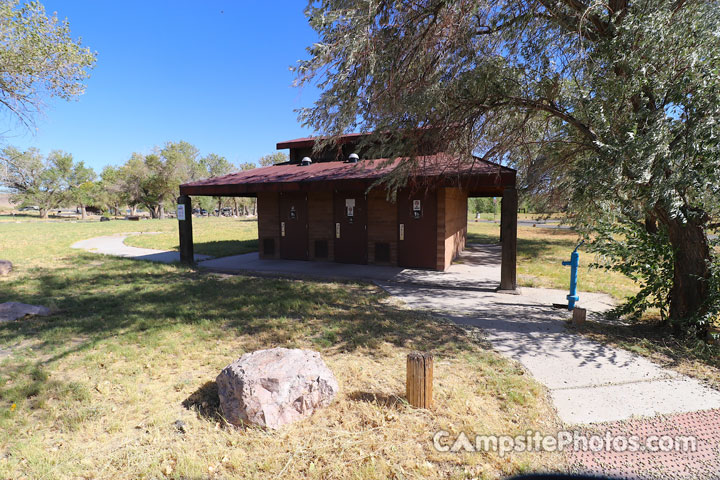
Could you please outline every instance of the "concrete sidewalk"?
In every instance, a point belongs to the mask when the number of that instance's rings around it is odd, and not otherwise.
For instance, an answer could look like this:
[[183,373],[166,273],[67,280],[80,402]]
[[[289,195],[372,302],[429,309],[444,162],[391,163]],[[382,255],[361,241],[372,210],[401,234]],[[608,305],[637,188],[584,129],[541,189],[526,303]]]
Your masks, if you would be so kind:
[[493,291],[499,286],[500,272],[500,245],[468,245],[467,249],[461,254],[457,261],[445,271],[421,270],[387,266],[346,264],[331,262],[283,260],[279,259],[260,259],[258,253],[254,253],[225,257],[199,262],[198,266],[215,271],[233,273],[259,273],[308,278],[373,281],[389,282],[437,288],[488,291]]
[[[523,288],[521,295],[508,295],[486,292],[440,290],[378,282],[384,289],[414,309],[433,311],[448,317],[457,323],[481,327],[495,349],[507,356],[521,362],[538,381],[548,387],[561,420],[569,425],[594,423],[665,414],[720,408],[720,393],[691,378],[661,367],[641,357],[624,350],[609,347],[566,330],[564,321],[570,317],[567,311],[551,308],[552,303],[562,303],[567,292],[558,290]],[[582,293],[579,305],[593,312],[601,312],[612,306],[606,295]]]
[[[138,260],[144,260],[165,263],[172,263],[180,261],[179,252],[175,251],[165,251],[128,246],[124,244],[124,240],[129,236],[138,235],[148,235],[153,233],[141,233],[126,233],[114,235],[97,237],[77,242],[70,247],[76,249],[82,249],[94,253],[130,258]],[[205,255],[195,255],[196,261],[206,260],[213,257]]]

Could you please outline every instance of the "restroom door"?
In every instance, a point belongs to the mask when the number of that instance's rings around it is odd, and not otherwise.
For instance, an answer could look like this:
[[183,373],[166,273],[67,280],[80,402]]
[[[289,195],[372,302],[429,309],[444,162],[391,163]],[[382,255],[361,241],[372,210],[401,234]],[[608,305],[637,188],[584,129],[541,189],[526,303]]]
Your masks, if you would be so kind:
[[334,257],[336,262],[358,264],[366,264],[368,259],[367,240],[367,223],[368,213],[366,196],[361,192],[336,192],[334,196]]
[[400,191],[397,196],[398,208],[398,265],[405,267],[432,269],[436,269],[437,265],[437,196],[435,191],[421,192],[410,194],[406,191]]
[[285,192],[281,192],[279,197],[280,241],[280,258],[294,260],[307,260],[309,255],[308,246],[308,220],[307,197],[306,193]]

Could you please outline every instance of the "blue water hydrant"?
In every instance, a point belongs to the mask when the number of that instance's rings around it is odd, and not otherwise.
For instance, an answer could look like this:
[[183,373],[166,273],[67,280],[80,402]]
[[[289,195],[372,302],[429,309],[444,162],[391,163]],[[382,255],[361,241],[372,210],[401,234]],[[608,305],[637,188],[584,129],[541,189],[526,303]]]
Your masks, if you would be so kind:
[[570,286],[570,291],[568,296],[566,297],[568,301],[568,310],[573,310],[576,303],[579,299],[577,292],[577,275],[579,264],[579,254],[577,250],[584,243],[584,239],[576,246],[571,255],[571,260],[568,262],[563,260],[562,265],[571,267]]

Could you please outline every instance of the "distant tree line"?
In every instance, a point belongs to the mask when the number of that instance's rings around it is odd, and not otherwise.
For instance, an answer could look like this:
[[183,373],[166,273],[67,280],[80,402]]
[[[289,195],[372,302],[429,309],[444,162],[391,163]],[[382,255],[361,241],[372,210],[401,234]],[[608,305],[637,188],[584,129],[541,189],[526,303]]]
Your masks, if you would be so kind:
[[[21,205],[37,206],[43,219],[52,211],[62,206],[76,206],[84,219],[89,207],[109,214],[122,215],[122,210],[126,208],[135,216],[139,207],[147,210],[152,218],[165,218],[166,211],[175,209],[180,184],[211,177],[219,176],[256,167],[255,163],[233,164],[224,157],[213,153],[201,157],[199,150],[188,142],[181,141],[167,143],[148,154],[133,153],[122,166],[106,166],[99,175],[81,161],[76,163],[71,154],[56,150],[44,157],[34,147],[22,152],[14,147],[5,147],[0,154],[0,186],[7,188],[12,194],[12,201]],[[218,215],[228,207],[234,215],[256,214],[256,200],[251,198],[197,197],[195,206],[209,212],[217,211]],[[287,161],[285,153],[278,152],[263,157],[257,162],[262,166]]]

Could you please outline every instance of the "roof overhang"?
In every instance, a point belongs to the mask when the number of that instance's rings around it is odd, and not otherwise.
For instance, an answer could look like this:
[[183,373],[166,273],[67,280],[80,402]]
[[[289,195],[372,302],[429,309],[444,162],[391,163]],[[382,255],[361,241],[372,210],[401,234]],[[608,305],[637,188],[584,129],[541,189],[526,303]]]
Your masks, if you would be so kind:
[[[357,163],[335,162],[321,162],[306,166],[295,164],[277,165],[249,170],[181,185],[180,193],[186,195],[215,196],[254,196],[263,192],[302,191],[327,191],[336,189],[351,190],[365,190],[373,186],[377,181],[390,174],[400,165],[403,159],[379,159],[361,161]],[[472,196],[499,196],[505,188],[516,186],[516,171],[500,165],[478,159],[474,162],[461,163],[457,158],[444,154],[419,157],[412,171],[408,173],[410,186],[421,187],[461,187]]]

